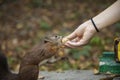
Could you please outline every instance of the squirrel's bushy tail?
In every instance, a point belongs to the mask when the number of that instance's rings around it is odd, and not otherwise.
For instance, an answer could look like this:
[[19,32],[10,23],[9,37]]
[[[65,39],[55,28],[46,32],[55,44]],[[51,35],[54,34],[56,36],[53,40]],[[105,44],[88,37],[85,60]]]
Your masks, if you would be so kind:
[[3,76],[7,75],[6,74],[10,72],[9,69],[7,59],[5,55],[0,51],[0,77]]

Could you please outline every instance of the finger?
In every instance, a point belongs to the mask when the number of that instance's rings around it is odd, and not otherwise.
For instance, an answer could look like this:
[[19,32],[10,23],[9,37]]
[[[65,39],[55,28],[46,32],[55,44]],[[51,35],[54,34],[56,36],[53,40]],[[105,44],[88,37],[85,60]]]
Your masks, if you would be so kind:
[[74,42],[77,42],[78,40],[78,38],[76,38],[70,41]]
[[67,38],[63,38],[62,41],[64,44],[68,41],[76,42],[80,40],[82,36],[76,36],[76,38],[75,38],[72,40],[71,40]]
[[69,41],[66,43],[70,46],[75,47],[79,47],[84,45],[84,43],[80,42],[73,42]]
[[64,44],[68,41],[73,39],[77,36],[76,35],[75,33],[71,33],[71,34],[63,38],[62,41]]
[[82,39],[84,38],[80,39],[82,38],[78,38],[78,41],[76,42],[69,41],[66,43],[73,47],[78,47],[86,45],[88,42],[88,40],[86,39]]
[[76,42],[81,41],[79,40],[83,37],[81,36],[79,36],[78,38],[77,36]]
[[67,43],[64,45],[69,48],[76,48],[72,46]]
[[71,42],[77,42],[82,38],[79,37],[74,38],[76,39],[71,40]]
[[[75,47],[66,42],[64,45],[67,47],[71,48],[75,48]],[[76,42],[81,39],[78,37],[70,41],[72,42]]]
[[74,33],[72,33],[66,37],[64,37],[70,40],[75,39],[73,38],[77,37],[76,33],[72,32]]

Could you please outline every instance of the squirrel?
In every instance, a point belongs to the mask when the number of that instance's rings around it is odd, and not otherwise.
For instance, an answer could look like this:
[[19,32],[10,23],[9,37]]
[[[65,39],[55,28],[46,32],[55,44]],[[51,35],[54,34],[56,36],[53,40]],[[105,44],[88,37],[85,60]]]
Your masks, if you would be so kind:
[[0,52],[0,80],[36,80],[38,79],[39,69],[39,63],[40,63],[46,59],[50,58],[55,55],[58,55],[58,52],[62,45],[62,36],[48,36],[50,37],[46,37],[43,42],[42,42],[35,46],[30,50],[29,50],[23,58],[20,65],[19,72],[16,74],[11,72],[8,65],[7,59],[4,54]]

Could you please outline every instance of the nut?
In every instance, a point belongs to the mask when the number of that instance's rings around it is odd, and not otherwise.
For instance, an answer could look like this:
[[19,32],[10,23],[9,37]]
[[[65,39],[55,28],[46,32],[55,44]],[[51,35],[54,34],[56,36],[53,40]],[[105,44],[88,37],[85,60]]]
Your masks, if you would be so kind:
[[62,41],[62,43],[65,43],[70,40],[67,38],[63,38]]

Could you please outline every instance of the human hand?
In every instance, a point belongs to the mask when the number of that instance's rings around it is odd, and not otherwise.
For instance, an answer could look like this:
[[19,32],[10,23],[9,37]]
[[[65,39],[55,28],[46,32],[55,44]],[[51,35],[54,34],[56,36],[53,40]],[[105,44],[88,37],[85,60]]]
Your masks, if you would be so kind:
[[96,32],[96,31],[93,25],[89,19],[88,21],[87,21],[82,24],[74,31],[69,35],[63,38],[63,41],[68,40],[64,43],[67,47],[74,48],[79,47],[87,44],[94,35]]
[[[87,21],[82,24],[73,32],[69,35],[63,38],[63,40],[62,40],[65,45],[71,48],[79,47],[84,45],[87,44],[94,35],[96,32],[96,31],[91,21],[89,20]],[[120,0],[117,0],[116,2],[102,12],[93,18],[94,19],[94,23],[95,23],[99,31],[100,30],[101,30],[106,27],[120,20],[120,15],[119,17],[120,11],[119,9],[120,5]]]

